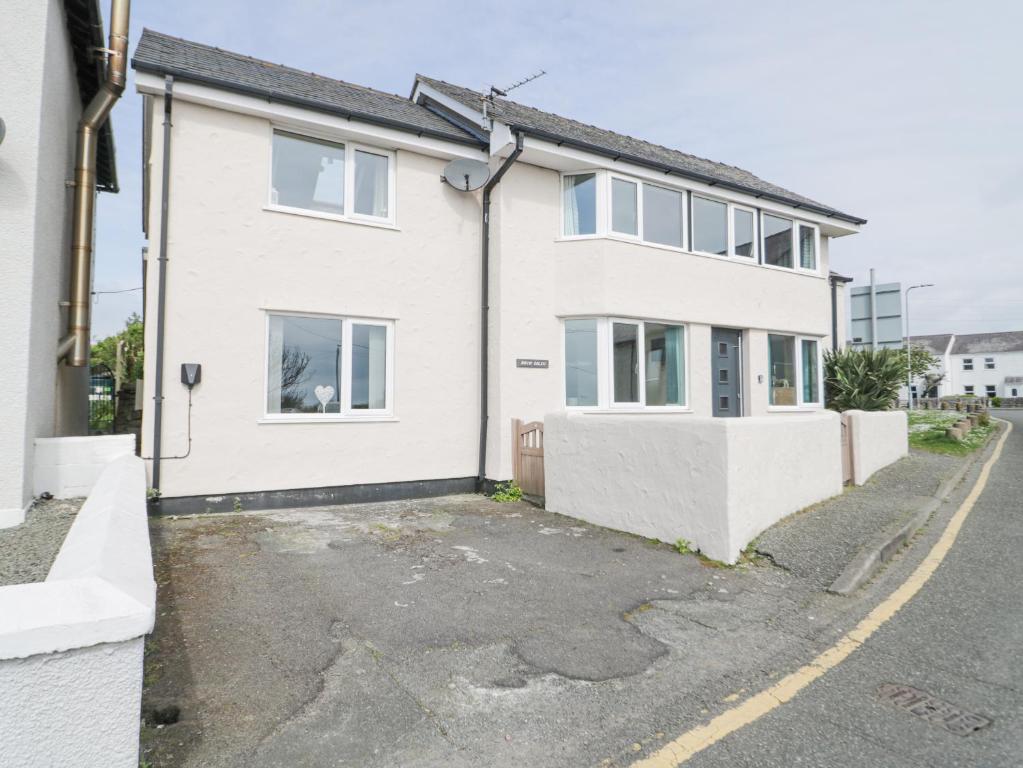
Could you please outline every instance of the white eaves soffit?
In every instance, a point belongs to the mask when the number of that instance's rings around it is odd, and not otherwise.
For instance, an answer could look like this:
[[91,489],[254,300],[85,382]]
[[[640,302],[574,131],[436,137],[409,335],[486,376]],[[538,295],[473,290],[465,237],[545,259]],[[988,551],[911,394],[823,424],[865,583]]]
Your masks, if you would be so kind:
[[[276,126],[315,132],[319,134],[366,143],[383,149],[404,150],[444,159],[451,159],[456,157],[486,160],[487,154],[485,149],[429,136],[418,136],[414,133],[301,107],[266,100],[184,80],[174,80],[173,97],[175,101],[183,101],[269,120]],[[136,90],[140,93],[162,98],[165,91],[165,82],[162,76],[136,71],[135,76]]]

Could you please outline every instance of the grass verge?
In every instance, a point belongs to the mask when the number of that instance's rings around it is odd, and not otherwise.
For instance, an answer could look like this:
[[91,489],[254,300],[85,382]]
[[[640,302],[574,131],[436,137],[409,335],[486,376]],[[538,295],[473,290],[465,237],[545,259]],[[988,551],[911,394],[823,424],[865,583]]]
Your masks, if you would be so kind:
[[913,411],[908,413],[909,429],[909,443],[911,447],[941,454],[960,456],[968,455],[986,443],[988,438],[996,428],[993,423],[975,426],[961,441],[956,441],[946,436],[945,431],[964,415],[954,411]]

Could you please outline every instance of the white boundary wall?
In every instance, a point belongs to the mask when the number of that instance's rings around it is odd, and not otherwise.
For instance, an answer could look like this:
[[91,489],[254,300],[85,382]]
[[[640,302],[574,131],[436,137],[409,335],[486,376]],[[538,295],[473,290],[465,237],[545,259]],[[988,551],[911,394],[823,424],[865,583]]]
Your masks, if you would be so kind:
[[843,411],[842,418],[846,422],[849,435],[854,485],[863,485],[875,472],[907,455],[908,455],[908,417],[904,411],[888,411],[870,412],[858,410]]
[[50,492],[57,498],[73,498],[87,496],[108,464],[115,459],[135,452],[135,436],[129,434],[79,437],[37,438],[35,442],[34,478],[34,495]]
[[750,540],[781,518],[842,491],[840,418],[837,413],[827,411],[810,414],[722,419],[674,415],[549,413],[544,422],[546,509],[592,523],[672,543],[682,537],[711,558],[732,563]]
[[146,515],[146,480],[143,462],[135,456],[123,456],[108,464],[76,518],[45,582],[0,587],[0,762],[12,768],[44,765],[54,768],[137,768],[138,745],[143,663],[143,638],[154,626],[156,594]]

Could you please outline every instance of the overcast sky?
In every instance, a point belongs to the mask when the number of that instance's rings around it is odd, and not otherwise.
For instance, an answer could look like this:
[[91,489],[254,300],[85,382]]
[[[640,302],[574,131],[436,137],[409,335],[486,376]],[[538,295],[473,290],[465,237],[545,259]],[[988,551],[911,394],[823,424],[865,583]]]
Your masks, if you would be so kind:
[[[646,2],[329,2],[325,0],[177,0],[173,3],[139,0],[132,3],[132,51],[144,27],[406,96],[417,71],[470,87],[506,86],[542,68],[550,74],[514,92],[516,101],[746,169],[770,181],[870,221],[860,234],[832,241],[832,268],[864,283],[870,266],[876,268],[879,282],[935,283],[913,294],[912,334],[1023,329],[1023,253],[1018,243],[1023,222],[1023,2],[992,2]],[[141,286],[140,169],[141,103],[132,82],[113,113],[121,194],[100,196],[96,290],[122,290]],[[141,292],[99,295],[94,310],[94,336],[116,332],[130,312],[141,310]]]

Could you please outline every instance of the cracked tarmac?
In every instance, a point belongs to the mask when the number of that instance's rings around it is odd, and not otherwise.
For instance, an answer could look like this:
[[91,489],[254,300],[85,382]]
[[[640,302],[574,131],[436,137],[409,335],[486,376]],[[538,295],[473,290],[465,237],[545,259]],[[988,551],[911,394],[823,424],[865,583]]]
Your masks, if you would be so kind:
[[[143,731],[144,757],[154,766],[543,766],[623,766],[752,691],[758,691],[817,654],[870,608],[871,592],[851,600],[823,594],[815,580],[774,566],[766,558],[734,568],[718,568],[663,544],[580,523],[521,503],[499,504],[477,495],[435,499],[150,521],[159,590],[157,628],[148,645],[144,704],[181,706],[179,723]],[[880,587],[901,571],[897,557]]]

